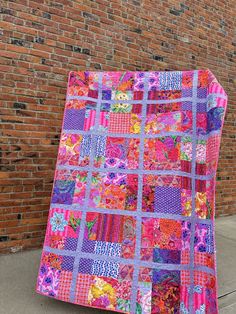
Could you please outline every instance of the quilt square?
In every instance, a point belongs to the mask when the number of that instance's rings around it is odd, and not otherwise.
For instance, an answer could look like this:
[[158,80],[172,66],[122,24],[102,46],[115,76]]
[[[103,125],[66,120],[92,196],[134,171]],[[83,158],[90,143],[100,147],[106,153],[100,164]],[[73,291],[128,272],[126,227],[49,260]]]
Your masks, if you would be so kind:
[[74,263],[75,257],[71,256],[63,256],[62,260],[62,264],[61,266],[62,270],[72,272],[73,270]]
[[166,113],[173,112],[180,112],[183,107],[182,104],[182,102],[175,102],[177,103],[157,104],[147,104],[147,115],[152,114]]
[[[182,209],[181,204],[181,189],[179,188],[168,187],[164,186],[165,187],[156,187],[155,190],[154,211],[157,212],[161,212],[169,214],[181,214]],[[165,200],[169,199],[168,200],[168,201]]]
[[92,269],[94,260],[90,258],[80,258],[78,270],[79,273],[84,274],[92,274]]
[[[145,72],[141,71],[138,71],[134,73],[134,82],[133,87],[134,93],[141,93],[142,96],[144,89],[145,76]],[[151,83],[152,83],[154,87],[154,81],[152,80],[157,80],[157,76],[158,76],[156,72],[152,72],[148,80],[149,86],[150,89],[151,87]]]
[[[92,252],[98,254],[109,256],[119,256],[125,258],[133,258],[135,251],[135,246],[136,234],[135,229],[136,225],[136,221],[134,217],[128,216],[105,214],[94,213],[90,212],[91,213],[87,213],[86,220],[86,225],[83,245],[82,250],[86,252]],[[113,234],[114,229],[117,232]]]
[[209,182],[210,181],[206,180],[196,179],[196,183],[195,188],[196,192],[206,192],[208,188]]
[[[206,126],[207,124],[206,130],[207,128],[207,134],[211,133],[214,131],[220,130],[222,128],[224,120],[224,109],[225,103],[221,104],[220,101],[221,100],[218,100],[217,107],[211,108],[207,113],[207,121]],[[205,124],[204,125],[205,127]]]
[[210,191],[205,191],[207,192],[196,192],[195,201],[195,212],[197,217],[201,219],[211,219],[212,217],[213,207],[214,201],[209,192]]
[[88,274],[78,273],[76,280],[76,287],[75,300],[77,304],[86,305],[88,305],[88,296],[90,289],[90,287],[93,281],[93,276]]
[[61,134],[61,138],[58,155],[58,165],[63,165],[82,166],[88,166],[89,162],[89,158],[91,151],[91,135],[85,135],[66,133]]
[[80,96],[78,97],[84,96],[88,96],[89,90],[98,90],[98,80],[99,76],[97,72],[86,71],[82,72],[71,71],[69,74],[68,86],[67,95],[70,96]]
[[157,248],[167,250],[173,250],[177,251],[184,250],[188,250],[190,246],[190,237],[191,223],[186,221],[175,220],[163,218],[150,218],[142,217],[142,233],[141,248]]
[[197,300],[195,304],[194,305],[196,312],[201,311],[205,311],[205,309],[209,310],[210,313],[216,313],[217,311],[216,283],[216,279],[214,275],[201,271],[194,271],[194,285],[195,283],[194,292],[194,296],[195,300]]
[[148,100],[163,100],[168,101],[166,100],[172,101],[176,99],[177,100],[181,98],[181,90],[158,90],[158,86],[156,90],[156,88],[154,88],[148,91]]
[[89,98],[93,98],[97,99],[98,97],[98,90],[90,89],[88,91],[88,96]]
[[120,257],[121,255],[121,253],[122,245],[119,243],[106,242],[100,241],[93,241],[95,242],[94,253],[96,254],[109,256],[116,257]]
[[73,98],[74,99],[66,99],[65,105],[65,109],[74,109],[81,110],[85,108],[86,108],[86,100]]
[[84,129],[85,115],[85,109],[78,110],[76,109],[67,109],[65,112],[64,122],[63,129],[66,130],[82,130]]
[[100,276],[95,276],[95,274],[92,278],[92,283],[89,290],[88,299],[90,305],[96,307],[98,303],[101,308],[114,311],[129,310],[130,306],[130,300],[127,299],[131,297],[130,296],[131,282],[127,281],[120,281],[116,279]]
[[51,201],[52,204],[62,204],[69,205],[76,204],[83,205],[85,196],[86,185],[87,179],[87,171],[69,170],[56,170],[55,174],[55,178],[53,186]]
[[99,144],[102,148],[95,158],[94,163],[95,167],[113,168],[126,169],[137,169],[139,165],[139,151],[140,139],[133,138],[115,137],[107,136],[104,145]]
[[91,105],[87,105],[86,107],[87,107],[85,111],[85,115],[83,127],[83,131],[92,131],[94,128],[96,116],[95,104]]
[[138,288],[136,302],[136,313],[151,313],[151,311],[152,305],[151,307],[152,301],[152,283],[150,282],[138,282]]
[[46,232],[45,241],[45,245],[50,246],[51,248],[68,250],[75,251],[77,246],[77,238],[79,234],[81,217],[82,213],[79,211],[73,211],[65,210],[61,208],[52,208],[48,217],[48,222]]
[[37,281],[36,286],[36,291],[47,296],[56,298],[58,296],[58,292],[60,280],[61,272],[62,256],[53,253],[47,252],[43,250],[41,257],[40,265],[38,273]]
[[201,87],[197,89],[197,97],[201,99],[203,98],[204,99],[208,98],[207,97],[208,92],[207,87]]
[[104,104],[102,108],[104,110],[100,112],[100,121],[99,128],[100,130],[110,134],[116,133],[121,134],[139,134],[141,127],[141,104],[135,104],[134,105],[128,104],[118,104],[117,107],[114,107],[114,104]]
[[[180,271],[162,270],[158,270],[154,269],[153,272],[152,298],[152,311],[155,313],[164,313],[165,310],[167,313],[178,313],[180,310],[180,289],[181,285],[180,278]],[[166,309],[171,309],[167,311]],[[168,298],[166,297],[168,294]]]
[[82,248],[82,252],[91,253],[99,255],[102,255],[116,257],[120,257],[121,255],[121,251],[122,247],[121,243],[108,242],[102,241],[97,241],[84,239],[83,241]]
[[106,140],[106,136],[102,135],[93,135],[92,139],[93,143],[92,144],[94,147],[94,154],[95,160],[98,160],[102,158],[105,154]]
[[[182,116],[181,131],[187,134],[192,134],[193,132],[193,117],[191,109],[189,110],[183,110],[182,112]],[[191,103],[191,107],[192,109],[192,105]]]
[[181,189],[181,203],[182,215],[185,216],[191,216],[192,210],[192,191],[187,189]]
[[112,89],[116,91],[132,91],[133,89],[134,82],[135,78],[135,72],[129,71],[124,72],[122,71],[112,71],[108,72],[104,72],[102,76],[102,89],[105,90],[110,90]]
[[83,206],[85,198],[85,194],[86,190],[87,180],[88,172],[86,171],[79,171],[75,174],[74,179],[75,185],[73,197],[73,205]]
[[60,279],[58,289],[58,298],[66,302],[69,302],[70,300],[70,291],[72,279],[72,272],[64,271],[62,271],[60,275]]
[[115,279],[118,278],[119,268],[119,263],[115,262],[108,261],[94,260],[92,265],[92,269],[91,271],[93,275],[100,276],[115,278]]
[[148,267],[139,267],[139,273],[138,280],[139,282],[143,282],[152,283],[153,279],[153,269]]
[[185,112],[186,111],[192,112],[192,106],[193,108],[192,103],[191,101],[185,101],[187,100],[181,102],[181,111]]
[[168,112],[152,114],[147,114],[147,116],[145,124],[145,133],[148,134],[159,134],[163,132],[177,132],[177,131],[181,132],[182,130],[182,112],[175,111],[173,112]]
[[197,135],[206,135],[207,133],[207,121],[208,121],[207,117],[207,113],[197,113],[196,116],[197,114],[196,123],[197,130]]
[[102,90],[102,100],[111,100],[112,90]]
[[[41,269],[40,270],[43,275],[47,275],[47,271],[50,273],[51,270],[57,270],[59,271],[58,274],[59,275],[60,275],[62,268],[63,256],[43,250],[41,258],[41,265],[44,267]],[[58,276],[58,277],[59,280],[59,276]]]
[[182,89],[191,89],[193,86],[193,72],[191,71],[183,71],[182,76]]
[[167,264],[180,264],[181,260],[181,251],[179,250],[172,250],[164,249],[154,248],[153,253],[153,261],[158,263]]
[[205,266],[214,269],[215,266],[214,255],[213,253],[200,252],[196,251],[194,253],[194,264],[198,266]]
[[100,208],[114,209],[125,210],[130,210],[135,211],[137,206],[138,178],[138,175],[132,174],[133,175],[122,173],[112,172],[94,173],[93,174],[89,202],[89,206],[95,208],[99,207]]
[[153,248],[141,248],[140,251],[140,259],[144,261],[153,261],[154,257],[153,258],[154,250]]
[[212,135],[208,137],[206,145],[206,175],[208,175],[214,173],[217,169],[217,162],[218,156],[217,156],[220,146],[220,136],[218,135]]
[[[184,206],[189,207],[189,199],[186,201],[186,197],[179,195],[184,191],[188,190],[188,196],[191,197],[191,178],[184,177],[180,176],[166,175],[144,175],[143,179],[142,200],[142,211],[147,212],[160,212],[172,214],[177,214],[184,213]],[[166,196],[168,191],[172,194],[168,194],[168,198],[172,196],[169,195],[175,195],[176,198],[172,199],[175,205],[175,209],[172,205],[168,206],[165,202],[164,208],[162,205],[161,200],[164,194]],[[181,205],[181,210],[180,207],[180,203],[186,202],[186,205]]]
[[180,154],[180,150],[181,136],[164,136],[166,137],[161,137],[153,139],[145,139],[144,158],[144,169],[149,170],[166,170],[164,169],[180,170],[181,168],[180,157],[179,159]]
[[[193,140],[189,137],[182,137],[181,142],[181,150],[180,154],[181,166],[181,170],[187,172],[191,172],[192,167],[193,149]],[[206,140],[201,139],[197,139],[196,144],[196,150],[194,156],[195,161],[196,165],[196,174],[199,175],[205,175],[206,173]]]
[[204,102],[197,103],[197,112],[203,112],[201,113],[206,112],[207,112],[207,102],[208,101]]
[[112,100],[116,100],[118,101],[117,103],[113,103],[111,107],[113,112],[130,112],[131,110],[131,104],[128,102],[124,102],[127,100],[132,100],[133,98],[133,91],[127,90],[113,90],[112,93]]
[[60,278],[61,272],[60,270],[54,267],[49,266],[42,261],[39,270],[37,280],[36,291],[47,296],[56,298],[58,295],[59,282]]
[[178,71],[174,72],[160,72],[159,79],[159,86],[160,90],[181,90],[182,88],[182,71]]
[[214,243],[212,235],[212,227],[210,224],[198,223],[196,225],[195,231],[194,246],[194,250],[198,252],[214,253]]
[[[190,136],[189,138],[188,136],[186,137],[182,137],[181,140],[181,160],[185,160],[190,161],[192,160],[192,145],[193,141]],[[196,145],[196,152],[195,159],[196,157],[196,162],[201,163],[205,163],[206,161],[206,140],[204,140],[198,139]]]
[[73,201],[73,197],[75,188],[75,182],[71,180],[55,180],[53,187],[53,190],[51,202],[57,204],[62,204],[71,205]]
[[88,297],[88,302],[90,306],[97,307],[99,306],[100,308],[105,309],[115,310],[117,301],[115,288],[114,288],[117,283],[117,280],[112,278],[101,277],[97,276],[92,276],[92,283],[89,290]]
[[131,121],[131,114],[129,113],[115,113],[111,112],[109,116],[108,128],[108,132],[111,133],[121,133],[128,134],[130,133]]

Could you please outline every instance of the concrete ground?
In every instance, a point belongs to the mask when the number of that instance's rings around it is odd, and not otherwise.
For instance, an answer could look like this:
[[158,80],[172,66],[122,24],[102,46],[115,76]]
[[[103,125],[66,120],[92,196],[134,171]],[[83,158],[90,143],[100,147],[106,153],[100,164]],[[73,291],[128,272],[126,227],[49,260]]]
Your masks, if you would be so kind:
[[[102,313],[107,314],[115,312],[104,311],[75,305],[60,301],[40,295],[35,292],[35,286],[41,252],[41,249],[9,255],[0,256],[0,314],[51,314],[55,313],[60,314],[95,314]],[[221,218],[216,219],[216,240],[218,265],[217,269],[219,289],[219,302],[220,314],[236,314],[236,250],[236,216]]]

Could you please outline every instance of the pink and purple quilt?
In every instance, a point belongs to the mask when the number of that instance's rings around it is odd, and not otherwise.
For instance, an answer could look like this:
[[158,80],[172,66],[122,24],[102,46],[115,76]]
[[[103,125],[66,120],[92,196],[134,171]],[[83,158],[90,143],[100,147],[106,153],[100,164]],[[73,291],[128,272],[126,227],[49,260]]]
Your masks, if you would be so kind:
[[37,281],[37,292],[46,296],[76,304],[124,313],[141,314],[159,313],[164,314],[218,314],[215,233],[215,186],[221,137],[227,105],[227,94],[210,70],[176,71],[82,71],[69,73],[65,107],[46,232]]

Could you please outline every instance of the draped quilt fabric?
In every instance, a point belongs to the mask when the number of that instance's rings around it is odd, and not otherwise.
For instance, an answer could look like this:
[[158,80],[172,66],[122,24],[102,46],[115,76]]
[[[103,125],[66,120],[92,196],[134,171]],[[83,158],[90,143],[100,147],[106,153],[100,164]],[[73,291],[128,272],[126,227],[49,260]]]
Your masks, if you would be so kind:
[[227,94],[210,70],[168,71],[82,71],[69,73],[66,102],[45,238],[38,275],[36,289],[38,293],[67,302],[124,313],[149,314],[153,313],[218,314],[215,236],[215,195],[216,177],[221,137],[227,105]]

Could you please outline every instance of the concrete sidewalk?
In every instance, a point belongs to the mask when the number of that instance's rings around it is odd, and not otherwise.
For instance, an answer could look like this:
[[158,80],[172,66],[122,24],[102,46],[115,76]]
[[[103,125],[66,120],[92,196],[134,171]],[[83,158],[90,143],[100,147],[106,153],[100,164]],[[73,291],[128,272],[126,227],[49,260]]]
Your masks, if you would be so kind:
[[[39,295],[35,291],[36,278],[39,266],[41,250],[35,250],[26,252],[2,256],[0,258],[0,314],[54,314],[52,313],[63,314],[67,313],[74,314],[95,314],[102,313],[107,314],[115,312],[104,311],[71,304],[63,302]],[[236,273],[235,269],[236,259],[236,216],[221,218],[216,219],[216,237],[218,265],[217,269],[219,289],[219,300],[220,314],[236,314]]]

